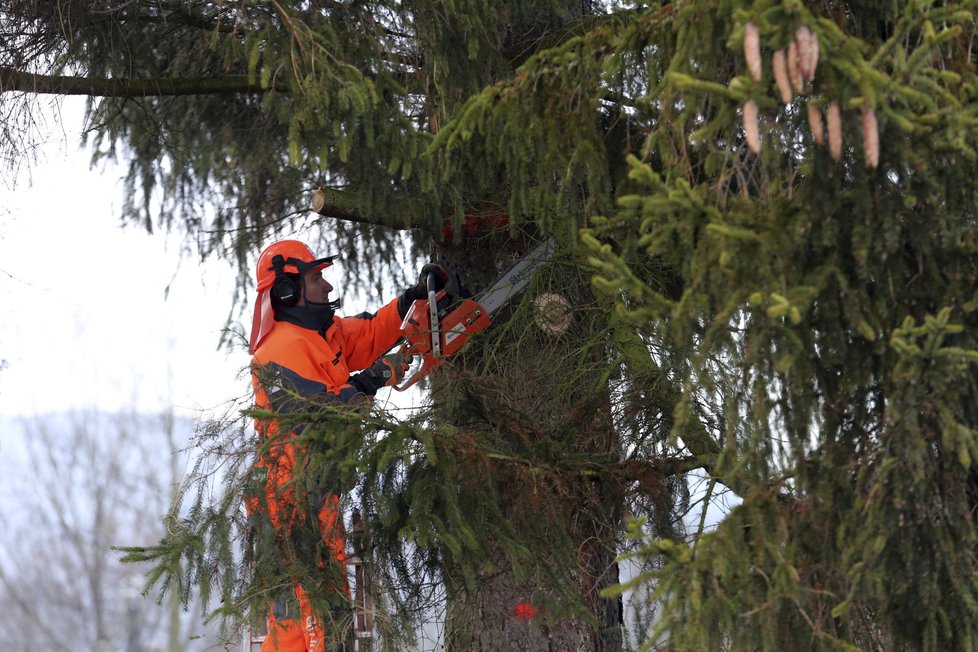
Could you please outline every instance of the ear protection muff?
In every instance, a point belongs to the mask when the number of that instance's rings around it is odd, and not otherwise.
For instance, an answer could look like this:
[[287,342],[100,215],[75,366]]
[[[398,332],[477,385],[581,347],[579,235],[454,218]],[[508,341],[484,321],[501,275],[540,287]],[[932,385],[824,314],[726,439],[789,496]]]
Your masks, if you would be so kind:
[[286,307],[291,307],[298,303],[301,293],[301,276],[292,275],[285,272],[284,268],[286,264],[302,263],[291,258],[287,261],[280,255],[275,255],[272,260],[273,269],[275,273],[275,279],[271,289],[271,297]]

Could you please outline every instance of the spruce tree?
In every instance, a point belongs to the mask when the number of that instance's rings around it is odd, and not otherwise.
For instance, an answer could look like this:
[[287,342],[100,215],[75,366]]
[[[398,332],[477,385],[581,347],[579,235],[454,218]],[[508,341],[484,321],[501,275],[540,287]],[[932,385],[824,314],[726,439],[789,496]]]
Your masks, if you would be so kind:
[[[638,556],[665,560],[659,571],[635,581],[653,581],[664,609],[651,640],[668,641],[668,649],[975,650],[975,304],[975,139],[970,126],[974,115],[974,3],[827,3],[809,6],[785,2],[732,7],[712,15],[676,5],[674,19],[635,30],[633,38],[672,54],[649,72],[652,127],[642,149],[629,158],[629,185],[618,192],[616,212],[594,219],[582,235],[600,272],[594,282],[617,303],[619,315],[678,354],[672,367],[683,392],[677,403],[675,436],[700,425],[694,408],[706,406],[723,448],[711,469],[714,479],[737,488],[744,501],[709,534],[688,543],[654,539],[633,528],[644,547]],[[678,274],[682,292],[665,293],[646,275],[650,259]],[[805,73],[778,70],[781,58],[811,52],[817,46],[818,62]],[[716,57],[716,43],[724,43],[728,56]]]
[[[128,163],[126,219],[178,231],[241,264],[243,302],[254,251],[297,220],[320,226],[323,252],[336,245],[366,286],[391,273],[404,242],[418,255],[444,254],[477,290],[531,244],[552,236],[559,251],[518,303],[432,378],[430,404],[412,418],[397,420],[380,409],[301,414],[310,453],[299,487],[325,482],[346,489],[365,526],[351,541],[388,591],[387,641],[407,631],[432,579],[446,587],[448,649],[622,649],[620,592],[629,586],[654,588],[657,624],[640,642],[671,649],[973,649],[974,588],[975,319],[974,70],[975,2],[685,2],[679,3],[477,2],[105,2],[4,0],[0,100],[10,117],[41,93],[88,93],[91,139],[100,154]],[[238,515],[249,486],[249,457],[227,457],[254,444],[248,431],[214,427],[217,457],[203,458],[159,547],[129,553],[154,565],[151,580],[182,594],[199,586],[233,619],[248,605],[258,613],[278,588],[300,576],[324,609],[332,606],[320,550],[301,541],[288,550]],[[680,517],[689,506],[687,473],[707,477],[706,497],[730,487],[743,501],[721,523],[685,532]],[[615,553],[630,546],[642,572],[617,588]],[[7,120],[5,152],[24,147],[16,120]],[[571,308],[548,324],[535,298]],[[223,469],[220,498],[207,491],[212,468]],[[317,187],[317,214],[306,210]]]

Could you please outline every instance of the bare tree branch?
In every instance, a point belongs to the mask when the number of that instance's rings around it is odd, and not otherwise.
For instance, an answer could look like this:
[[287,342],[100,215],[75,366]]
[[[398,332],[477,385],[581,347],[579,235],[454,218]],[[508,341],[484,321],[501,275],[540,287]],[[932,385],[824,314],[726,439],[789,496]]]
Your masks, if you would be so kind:
[[46,75],[27,73],[8,67],[0,67],[0,93],[20,91],[38,94],[77,95],[112,97],[145,97],[239,93],[262,94],[270,92],[291,92],[287,84],[273,81],[271,86],[267,87],[245,75],[231,75],[207,78],[151,79],[116,79]]
[[361,203],[355,193],[331,189],[318,188],[312,193],[311,204],[311,209],[318,214],[323,216],[362,224],[379,225],[399,230],[405,230],[421,227],[412,218],[413,213],[409,210],[395,216],[386,216],[382,219],[365,214],[360,210]]

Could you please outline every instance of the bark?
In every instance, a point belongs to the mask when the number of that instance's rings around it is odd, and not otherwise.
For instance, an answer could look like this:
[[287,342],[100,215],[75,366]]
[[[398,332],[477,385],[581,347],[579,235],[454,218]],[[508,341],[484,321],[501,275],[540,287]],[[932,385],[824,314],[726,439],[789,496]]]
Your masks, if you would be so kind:
[[[486,541],[490,556],[478,570],[474,582],[465,583],[463,570],[447,560],[445,574],[449,593],[445,649],[478,651],[621,650],[621,605],[617,599],[601,599],[600,589],[617,582],[616,537],[622,516],[620,487],[610,474],[576,473],[542,474],[504,468],[484,481],[503,484],[508,521],[517,524],[532,518],[544,523],[553,534],[553,551],[547,551],[547,543],[529,543],[530,549],[542,548],[544,557],[515,569],[501,542]],[[470,431],[474,438],[502,438],[510,448],[531,459],[537,456],[543,464],[548,455],[618,462],[618,440],[610,417],[608,388],[601,386],[598,370],[603,367],[606,351],[588,340],[596,325],[579,323],[557,337],[533,328],[511,332],[505,340],[496,343],[491,356],[499,362],[487,379],[483,374],[478,381],[492,386],[491,398],[470,395],[459,401],[444,401],[446,394],[458,390],[457,383],[434,386],[435,404],[455,405],[456,412],[443,415]],[[524,250],[522,243],[497,232],[496,236],[469,239],[445,250],[449,260],[466,261],[461,273],[471,289],[482,288]],[[548,275],[548,292],[557,291],[579,308],[593,303],[586,277],[573,267]],[[518,605],[532,603],[543,607],[535,618],[521,618]],[[478,345],[466,356],[468,365],[480,365]],[[496,319],[496,329],[507,316],[508,307]],[[533,299],[532,283],[524,300]],[[578,309],[574,321],[586,319]]]
[[416,226],[411,219],[415,212],[420,212],[420,208],[413,211],[410,200],[405,200],[401,210],[397,215],[381,217],[363,214],[361,207],[364,203],[361,197],[352,192],[333,189],[318,188],[312,192],[310,208],[319,215],[361,224],[366,224],[400,230],[407,230]]

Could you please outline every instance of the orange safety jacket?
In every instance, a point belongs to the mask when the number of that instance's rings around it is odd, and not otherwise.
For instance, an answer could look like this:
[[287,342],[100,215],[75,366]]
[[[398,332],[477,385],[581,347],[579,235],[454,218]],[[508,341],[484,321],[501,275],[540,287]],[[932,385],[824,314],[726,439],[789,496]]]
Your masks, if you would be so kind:
[[344,403],[349,402],[357,392],[349,383],[350,372],[366,369],[395,344],[400,337],[401,317],[397,298],[383,307],[374,315],[364,314],[353,317],[332,317],[332,324],[320,331],[285,321],[276,321],[274,328],[260,343],[254,353],[252,361],[252,379],[258,406],[275,409],[275,397],[266,392],[259,378],[261,370],[278,371],[283,379],[290,382],[292,386],[276,389],[290,389],[306,396]]
[[[255,393],[257,407],[282,414],[312,410],[309,402],[296,399],[296,395],[321,403],[347,403],[361,393],[349,383],[351,372],[367,368],[394,345],[400,337],[401,318],[397,300],[393,300],[373,315],[366,314],[344,318],[333,316],[329,327],[316,329],[285,321],[276,321],[272,329],[259,345],[252,358],[252,383]],[[273,524],[285,526],[297,515],[287,490],[282,489],[291,479],[297,456],[290,441],[295,433],[282,437],[278,430],[277,419],[256,420],[255,425],[263,442],[271,440],[269,450],[256,464],[267,471],[267,496]],[[282,512],[284,508],[291,513],[287,518]]]

